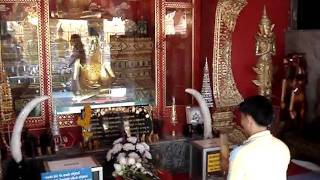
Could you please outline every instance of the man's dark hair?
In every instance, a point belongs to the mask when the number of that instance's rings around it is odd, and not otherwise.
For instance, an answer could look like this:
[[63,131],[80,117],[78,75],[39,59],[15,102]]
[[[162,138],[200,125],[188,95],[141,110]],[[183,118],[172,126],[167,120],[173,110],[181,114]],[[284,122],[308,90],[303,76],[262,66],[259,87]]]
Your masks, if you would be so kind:
[[254,96],[252,96],[247,98],[242,102],[240,104],[240,112],[241,112],[246,115],[251,115],[252,117],[258,125],[263,126],[267,126],[271,124],[274,116],[273,108],[271,103],[266,97],[258,95]]

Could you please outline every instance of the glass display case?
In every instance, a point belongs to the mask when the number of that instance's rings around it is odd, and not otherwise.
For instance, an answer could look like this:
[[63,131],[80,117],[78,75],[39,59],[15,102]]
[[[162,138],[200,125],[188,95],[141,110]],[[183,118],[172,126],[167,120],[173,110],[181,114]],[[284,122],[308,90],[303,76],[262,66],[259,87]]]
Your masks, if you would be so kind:
[[[15,114],[19,113],[26,103],[35,97],[43,94],[41,87],[43,83],[42,81],[43,71],[40,60],[42,55],[39,51],[39,45],[41,45],[42,38],[39,34],[39,23],[38,21],[40,14],[38,1],[18,2],[1,2],[0,3],[0,26],[1,46],[0,50],[1,84],[1,115],[2,113],[1,122],[14,121],[14,116],[6,116],[6,114],[11,113]],[[29,116],[31,116],[35,119],[43,117],[43,107],[42,110],[39,106],[31,112]]]
[[184,92],[186,88],[192,87],[192,61],[193,57],[192,44],[193,31],[192,26],[192,9],[186,8],[166,8],[165,23],[166,47],[166,70],[166,105],[168,106],[172,105],[172,96],[174,96],[176,100],[176,104],[179,105],[191,104],[191,97],[186,97]]
[[49,126],[56,109],[58,116],[60,127],[69,127],[76,126],[75,114],[80,113],[84,104],[91,104],[93,108],[101,108],[119,106],[144,105],[153,105],[157,116],[166,117],[170,110],[172,96],[176,96],[178,108],[178,114],[186,114],[179,109],[191,103],[191,97],[185,95],[184,89],[194,87],[194,70],[199,61],[199,55],[194,53],[199,46],[199,41],[194,37],[199,27],[194,24],[196,18],[195,9],[200,7],[198,1],[184,0],[146,0],[65,0],[22,0],[17,2],[12,0],[7,0],[0,3],[1,26],[1,63],[3,71],[1,81],[8,93],[4,100],[12,107],[10,112],[16,116],[29,100],[40,95],[47,95],[51,98],[33,111],[27,122],[27,126],[37,129]]
[[99,1],[95,2],[83,1],[79,2],[73,1],[64,2],[60,1],[50,0],[50,17],[49,21],[50,29],[50,46],[52,69],[52,92],[54,104],[58,113],[63,114],[80,112],[84,103],[89,103],[94,107],[104,107],[122,105],[135,105],[154,104],[155,95],[154,62],[154,31],[150,28],[154,26],[153,22],[146,20],[151,18],[154,11],[151,1]]

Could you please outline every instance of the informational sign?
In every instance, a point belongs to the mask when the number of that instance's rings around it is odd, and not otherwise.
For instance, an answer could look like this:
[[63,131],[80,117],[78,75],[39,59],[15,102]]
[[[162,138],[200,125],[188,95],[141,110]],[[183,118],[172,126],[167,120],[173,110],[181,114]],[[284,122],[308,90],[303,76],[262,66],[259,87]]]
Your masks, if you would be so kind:
[[146,117],[146,113],[147,107],[145,106],[128,106],[113,110],[113,108],[106,108],[94,109],[93,116],[91,120],[91,131],[93,135],[92,139],[100,141],[104,145],[112,144],[115,139],[121,137],[121,128],[123,119],[128,120],[130,125],[131,135],[139,135],[146,134],[150,133],[151,129],[151,123],[150,118]]
[[220,163],[220,153],[218,152],[219,153],[215,153],[209,154],[207,156],[207,173],[211,173],[214,172],[219,171],[221,170]]
[[74,169],[59,171],[46,172],[41,174],[41,180],[93,180],[92,175],[91,168],[81,168],[79,169]]

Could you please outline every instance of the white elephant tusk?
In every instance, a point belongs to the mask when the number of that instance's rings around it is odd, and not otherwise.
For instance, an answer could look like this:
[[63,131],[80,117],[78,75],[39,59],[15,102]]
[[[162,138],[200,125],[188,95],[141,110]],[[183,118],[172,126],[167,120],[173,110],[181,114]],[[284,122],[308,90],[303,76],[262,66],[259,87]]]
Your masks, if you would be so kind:
[[26,105],[19,114],[14,125],[12,136],[10,143],[10,149],[13,159],[18,163],[20,163],[22,159],[21,144],[21,135],[24,124],[30,112],[41,102],[49,98],[48,96],[41,96],[35,98],[28,103]]
[[204,120],[204,139],[209,139],[213,137],[212,132],[212,125],[210,112],[206,102],[202,96],[198,91],[194,89],[189,89],[189,88],[184,91],[194,96],[197,101],[200,107],[200,111],[202,116]]

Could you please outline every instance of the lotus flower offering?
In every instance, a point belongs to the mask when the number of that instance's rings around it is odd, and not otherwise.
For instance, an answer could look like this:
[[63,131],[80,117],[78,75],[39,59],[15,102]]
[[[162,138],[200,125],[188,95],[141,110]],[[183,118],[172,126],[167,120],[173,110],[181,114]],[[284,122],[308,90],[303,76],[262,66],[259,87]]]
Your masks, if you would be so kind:
[[114,168],[113,176],[115,177],[119,176],[129,180],[140,179],[159,179],[155,175],[153,166],[150,161],[152,158],[149,145],[144,142],[138,142],[137,137],[125,137],[117,139],[113,143],[113,147],[108,152],[106,157],[108,161],[112,161]]

